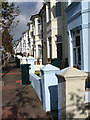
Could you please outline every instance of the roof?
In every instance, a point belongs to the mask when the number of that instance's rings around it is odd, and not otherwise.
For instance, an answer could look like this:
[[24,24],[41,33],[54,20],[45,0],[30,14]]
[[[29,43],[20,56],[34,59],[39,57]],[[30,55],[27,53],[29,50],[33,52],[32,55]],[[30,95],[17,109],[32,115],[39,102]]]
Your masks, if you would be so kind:
[[30,20],[32,20],[37,17],[39,17],[39,14],[34,14],[36,15],[32,15],[30,18]]
[[32,25],[32,22],[28,22],[27,25],[28,27],[31,23]]
[[27,29],[26,31],[21,34],[25,34],[29,31]]
[[44,11],[43,10],[45,9],[46,3],[44,3],[43,6],[40,11],[39,14],[43,14]]
[[70,11],[74,6],[78,4],[78,2],[72,2],[65,10],[67,13],[69,11],[70,13]]
[[47,3],[44,3],[38,14],[32,15],[30,18],[30,20],[32,20],[37,17],[39,17],[41,13],[42,13],[44,8],[46,4]]

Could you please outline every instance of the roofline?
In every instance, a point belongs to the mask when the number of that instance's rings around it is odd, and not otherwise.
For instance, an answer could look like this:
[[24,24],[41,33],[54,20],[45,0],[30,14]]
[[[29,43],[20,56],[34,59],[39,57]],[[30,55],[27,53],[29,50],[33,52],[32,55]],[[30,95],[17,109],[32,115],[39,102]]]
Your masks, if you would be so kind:
[[44,3],[38,14],[32,15],[30,18],[30,20],[32,20],[36,17],[40,16],[40,15],[46,4],[47,3]]
[[40,15],[42,11],[46,5],[46,4],[45,2],[40,10],[39,15]]
[[74,6],[75,5],[81,2],[73,2],[64,10],[67,12],[71,10]]
[[28,32],[28,30],[27,30],[22,33],[23,34],[24,34]]
[[25,32],[21,33],[24,34],[25,34]]
[[31,23],[32,25],[32,22],[28,22],[27,25],[28,27]]
[[34,21],[33,20],[33,19],[41,15],[38,14],[40,13],[33,15],[30,17],[30,20]]

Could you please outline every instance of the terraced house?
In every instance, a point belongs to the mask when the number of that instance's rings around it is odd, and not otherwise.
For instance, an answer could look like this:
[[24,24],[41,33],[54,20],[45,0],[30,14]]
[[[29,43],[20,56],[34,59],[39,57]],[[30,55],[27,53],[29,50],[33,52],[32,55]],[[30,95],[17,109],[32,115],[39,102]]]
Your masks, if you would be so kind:
[[62,58],[63,62],[62,67],[65,67],[65,63],[67,58],[68,58],[68,42],[67,33],[67,29],[66,14],[64,10],[66,9],[66,2],[58,2],[55,0],[56,1],[47,2],[46,5],[46,24],[47,40],[47,58]]
[[34,56],[34,48],[33,50],[34,46],[33,48],[34,40],[34,33],[33,24],[34,23],[30,22],[28,23],[27,24],[28,28],[29,26],[28,35],[29,42],[30,54],[32,56]]
[[33,55],[35,58],[35,64],[42,64],[42,52],[41,54],[42,48],[41,35],[41,18],[38,14],[36,15],[32,15],[30,19],[31,20],[33,24],[32,27],[32,32],[34,33],[31,33],[33,38],[33,45],[32,43],[33,48],[32,46]]
[[43,5],[43,6],[40,11],[37,15],[32,15],[30,20],[32,21],[33,27],[34,28],[33,33],[34,31],[33,38],[33,54],[37,62],[39,58],[40,62],[41,60],[41,64],[46,64],[48,60],[48,59],[57,58],[61,58],[63,62],[62,63],[62,67],[65,67],[65,63],[68,58],[68,42],[67,33],[67,29],[66,14],[64,10],[66,9],[66,2],[58,2],[55,0],[56,1],[49,2],[45,2]]
[[90,55],[89,53],[90,49],[89,45],[90,47],[90,0],[89,0],[85,2],[86,1],[77,2],[73,2],[69,0],[67,9],[66,10],[67,15],[68,29],[69,46],[69,66],[78,66],[79,68],[80,69],[89,74],[89,78],[90,76]]
[[26,55],[27,57],[30,53],[30,49],[28,37],[28,29],[27,31],[22,33],[23,35],[24,36],[20,39],[22,39],[21,42],[22,48],[21,46],[22,50],[22,53]]

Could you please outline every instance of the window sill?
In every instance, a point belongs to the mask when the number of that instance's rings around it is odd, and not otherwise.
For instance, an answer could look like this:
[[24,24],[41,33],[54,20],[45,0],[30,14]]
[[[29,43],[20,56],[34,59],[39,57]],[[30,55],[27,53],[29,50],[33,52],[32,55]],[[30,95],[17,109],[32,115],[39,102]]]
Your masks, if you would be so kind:
[[63,18],[62,15],[61,16],[53,18],[54,19],[50,19],[47,23],[47,24],[51,24],[49,23],[55,20],[59,20]]
[[56,17],[51,20],[53,21],[54,20],[58,20],[62,19],[62,16],[58,16],[60,17]]

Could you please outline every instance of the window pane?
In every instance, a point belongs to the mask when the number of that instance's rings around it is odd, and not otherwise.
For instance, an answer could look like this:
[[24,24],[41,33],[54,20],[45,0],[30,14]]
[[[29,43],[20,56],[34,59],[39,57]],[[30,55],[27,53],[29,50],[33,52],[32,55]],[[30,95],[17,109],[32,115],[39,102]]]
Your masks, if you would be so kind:
[[40,20],[38,20],[38,21],[38,32],[39,34],[41,29]]
[[52,45],[51,38],[49,38],[49,46],[50,58],[52,58]]
[[38,45],[38,57],[41,58],[41,45]]
[[[74,55],[74,64],[78,65],[81,65],[81,52],[80,48],[81,50],[80,45],[80,30],[79,29],[75,31],[74,30],[72,37],[74,41],[73,43],[74,51],[73,49]],[[79,67],[80,67],[81,66],[79,66]]]
[[80,30],[77,30],[76,33],[80,33]]
[[34,26],[32,24],[32,31],[34,31]]
[[40,24],[40,20],[38,20],[38,24]]
[[60,36],[57,37],[57,42],[62,42],[62,37]]
[[76,39],[76,47],[80,46],[80,36],[77,36]]
[[50,49],[50,58],[52,58],[52,48],[51,44],[49,45]]
[[74,47],[74,66],[76,63],[76,49]]
[[34,33],[33,35],[33,30],[31,33],[31,37],[33,37]]
[[81,65],[81,52],[79,47],[78,50],[78,64]]
[[62,56],[62,43],[58,43],[57,46],[57,58],[61,58]]
[[56,5],[56,17],[61,16],[61,2],[57,2]]
[[40,33],[40,24],[38,24],[38,33]]

